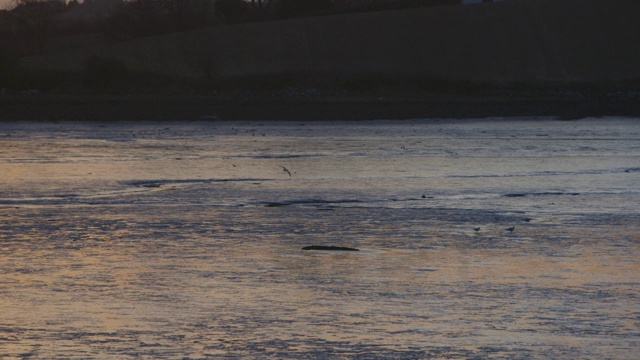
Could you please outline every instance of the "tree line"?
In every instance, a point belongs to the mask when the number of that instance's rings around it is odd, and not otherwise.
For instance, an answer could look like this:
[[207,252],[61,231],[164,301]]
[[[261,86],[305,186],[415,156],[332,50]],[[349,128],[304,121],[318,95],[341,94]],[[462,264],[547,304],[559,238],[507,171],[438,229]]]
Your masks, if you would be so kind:
[[13,0],[10,6],[0,13],[0,40],[5,48],[17,48],[22,53],[41,53],[49,40],[56,36],[73,34],[100,33],[111,39],[118,40],[200,28],[217,25],[276,20],[299,17],[326,15],[422,6],[459,4],[461,0],[85,0],[81,3],[77,0]]

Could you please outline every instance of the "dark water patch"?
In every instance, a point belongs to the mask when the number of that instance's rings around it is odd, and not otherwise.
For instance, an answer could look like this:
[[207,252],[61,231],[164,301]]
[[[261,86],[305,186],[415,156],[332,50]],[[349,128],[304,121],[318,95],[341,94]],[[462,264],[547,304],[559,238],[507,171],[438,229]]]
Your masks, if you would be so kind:
[[581,195],[581,193],[575,192],[537,192],[533,193],[511,193],[505,194],[502,196],[507,197],[514,198],[518,197],[537,196],[574,196]]
[[[453,346],[416,345],[412,346],[397,344],[369,344],[365,342],[333,341],[321,339],[279,339],[254,342],[241,346],[228,342],[220,342],[214,345],[208,345],[205,349],[209,350],[224,351],[231,357],[260,353],[262,357],[268,358],[326,359],[344,358],[360,360],[381,359],[481,359],[493,358],[510,359],[529,359],[533,351],[529,349],[513,348],[502,346],[483,346],[476,348],[468,348]],[[544,354],[545,358],[550,355],[549,351],[558,351],[558,349],[544,349],[536,354]],[[566,350],[566,352],[576,354],[580,352]],[[405,334],[412,335],[410,331]]]
[[[360,342],[340,341],[310,338],[302,338],[278,339],[259,341],[253,341],[240,344],[236,342],[218,340],[215,344],[205,346],[206,350],[224,351],[231,357],[254,355],[260,353],[261,357],[288,359],[292,358],[303,359],[333,359],[338,358],[361,359],[415,359],[438,358],[473,358],[475,352],[471,350],[466,350],[448,346],[415,346],[409,347],[393,344],[385,345],[369,344]],[[476,355],[482,354],[479,350]]]
[[270,202],[260,202],[255,205],[261,205],[265,207],[280,207],[296,205],[315,205],[338,204],[349,204],[360,203],[365,202],[361,200],[345,199],[328,200],[326,199],[300,199],[296,200],[290,200]]
[[543,171],[519,173],[486,174],[475,174],[471,175],[455,174],[447,175],[446,178],[461,178],[465,179],[482,178],[502,178],[525,177],[539,177],[562,176],[571,175],[575,176],[580,175],[602,175],[609,174],[607,175],[622,173],[639,172],[640,168],[614,168],[612,169],[589,169],[565,171]]
[[165,185],[176,184],[195,184],[223,182],[259,182],[270,181],[274,179],[260,178],[210,178],[208,179],[170,179],[148,180],[134,180],[121,182],[124,184],[129,186],[138,187],[157,188]]
[[[248,158],[259,159],[287,159],[308,158],[331,157],[335,157],[335,154],[328,155],[326,154],[318,154],[311,153],[307,154],[273,154],[259,155],[247,156]],[[241,157],[240,155],[235,157]]]
[[58,195],[53,195],[53,197],[65,199],[68,198],[75,198],[81,196],[77,194],[56,194]]
[[487,354],[493,354],[503,352],[507,352],[508,350],[509,349],[505,347],[491,346],[482,346],[477,349],[480,351]]
[[506,213],[499,210],[460,209],[446,208],[424,208],[415,210],[430,220],[458,223],[485,224],[509,224],[526,221],[529,218],[522,213],[512,212]]
[[[580,226],[592,226],[596,225],[601,226],[634,226],[640,223],[640,210],[636,213],[616,213],[612,214],[604,213],[598,213],[580,214],[564,221],[565,224],[574,224]],[[640,236],[635,235],[635,240],[640,242]]]
[[304,250],[309,250],[328,251],[359,251],[359,249],[350,247],[337,246],[327,245],[312,245],[310,246],[306,246],[301,249]]

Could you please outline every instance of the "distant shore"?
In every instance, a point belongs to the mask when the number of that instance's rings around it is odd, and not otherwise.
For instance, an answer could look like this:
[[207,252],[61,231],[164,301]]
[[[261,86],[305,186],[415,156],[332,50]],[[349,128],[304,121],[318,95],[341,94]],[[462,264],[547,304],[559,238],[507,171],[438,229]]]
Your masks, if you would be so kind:
[[0,68],[0,121],[22,120],[177,121],[207,120],[326,120],[517,117],[555,117],[561,119],[607,116],[640,116],[640,23],[636,18],[640,10],[640,1],[620,0],[524,0],[481,4],[477,6],[444,6],[225,25],[115,41],[96,35],[70,49],[59,44],[36,56],[5,55],[4,73]]
[[640,116],[640,99],[628,97],[618,98],[519,98],[497,97],[442,97],[427,99],[387,99],[383,97],[323,98],[221,98],[213,96],[119,95],[74,96],[68,95],[29,94],[0,95],[0,121],[116,121],[139,120],[162,121],[231,120],[354,120],[377,119],[444,118],[530,117],[552,117],[568,120],[590,117],[613,116]]

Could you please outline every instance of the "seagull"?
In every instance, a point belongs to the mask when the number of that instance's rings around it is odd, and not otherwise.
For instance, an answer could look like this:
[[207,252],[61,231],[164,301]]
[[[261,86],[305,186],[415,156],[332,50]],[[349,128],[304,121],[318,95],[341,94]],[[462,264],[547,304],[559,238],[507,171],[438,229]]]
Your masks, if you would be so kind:
[[515,226],[513,226],[511,227],[504,230],[506,230],[510,232],[513,232],[515,230]]
[[287,167],[281,166],[284,172],[289,173],[287,174],[291,177],[292,176],[291,172],[286,168]]

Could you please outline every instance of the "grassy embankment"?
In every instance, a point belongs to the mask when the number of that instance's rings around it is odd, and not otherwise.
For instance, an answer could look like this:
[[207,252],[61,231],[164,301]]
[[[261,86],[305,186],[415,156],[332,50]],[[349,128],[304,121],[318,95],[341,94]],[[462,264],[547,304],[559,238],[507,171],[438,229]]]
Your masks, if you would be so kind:
[[23,59],[3,80],[14,93],[0,97],[3,119],[194,119],[210,115],[226,118],[380,118],[557,115],[568,118],[589,115],[639,115],[640,85],[640,27],[633,14],[640,13],[640,4],[630,0],[613,0],[606,2],[595,0],[515,0],[505,3],[406,10],[300,19],[212,28],[116,43],[93,44],[78,49]]

